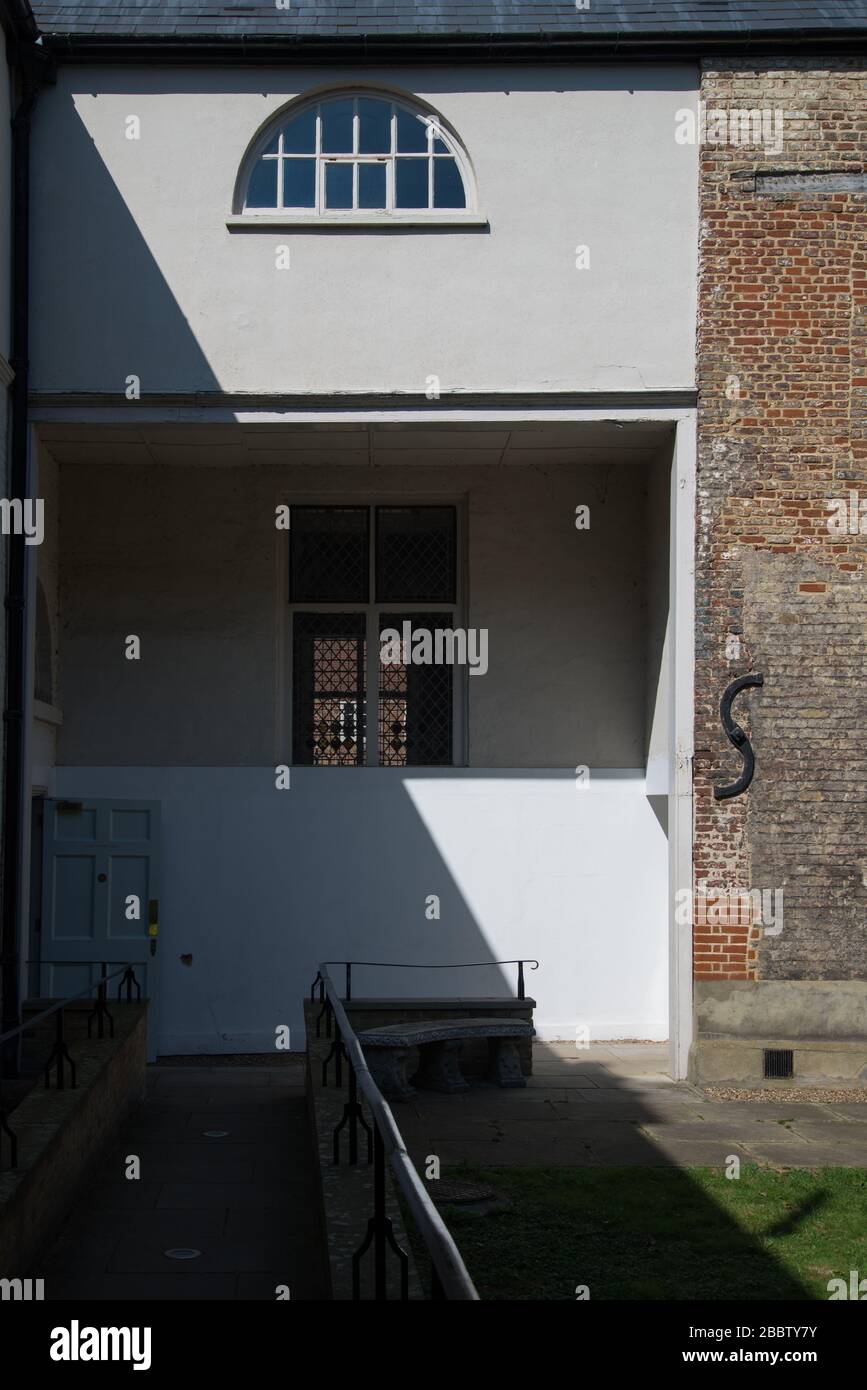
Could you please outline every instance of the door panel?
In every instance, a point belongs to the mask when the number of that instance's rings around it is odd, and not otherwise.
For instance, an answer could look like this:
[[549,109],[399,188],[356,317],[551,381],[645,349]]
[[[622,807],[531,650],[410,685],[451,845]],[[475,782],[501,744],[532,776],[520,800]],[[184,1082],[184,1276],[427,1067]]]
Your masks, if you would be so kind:
[[[150,998],[148,1058],[156,1056],[157,955],[152,954],[148,927],[150,902],[159,898],[159,854],[160,804],[156,802],[45,799],[44,814],[40,995],[58,998],[79,991],[98,978],[103,962],[112,970],[127,962],[133,964],[143,998]],[[119,979],[110,988],[111,999],[116,998]]]

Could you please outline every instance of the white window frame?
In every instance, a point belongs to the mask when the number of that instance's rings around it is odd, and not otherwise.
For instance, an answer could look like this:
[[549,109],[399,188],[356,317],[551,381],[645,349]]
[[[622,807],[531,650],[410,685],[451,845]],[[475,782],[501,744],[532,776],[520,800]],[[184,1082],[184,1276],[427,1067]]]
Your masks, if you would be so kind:
[[[410,99],[377,89],[352,88],[330,90],[283,108],[278,118],[271,119],[248,151],[237,183],[233,215],[227,219],[227,227],[281,227],[323,225],[385,226],[389,225],[488,226],[487,219],[479,213],[475,181],[468,157],[455,136],[438,115]],[[335,153],[323,151],[321,106],[333,100],[353,100],[353,152]],[[428,160],[428,207],[417,208],[395,208],[396,159]],[[359,99],[379,100],[390,105],[390,148],[387,153],[361,153]],[[316,160],[314,207],[283,207],[284,170],[287,160]],[[466,204],[464,208],[437,208],[433,206],[435,161],[454,159],[464,188]],[[277,208],[247,208],[246,198],[251,176],[262,159],[277,161]],[[386,206],[381,209],[358,208],[358,165],[362,163],[386,165]],[[353,207],[349,209],[328,209],[325,204],[325,170],[328,165],[343,163],[353,165]],[[315,136],[313,153],[285,153],[283,146],[283,130],[290,121],[312,109],[315,113]],[[428,150],[406,153],[397,149],[397,120],[399,111],[427,124]],[[265,153],[277,135],[278,147],[274,153]],[[446,149],[433,149],[434,141],[441,140]]]
[[[294,763],[294,613],[365,613],[367,653],[365,704],[365,761],[356,765],[323,765],[315,767],[318,772],[350,771],[356,772],[371,768],[398,774],[430,772],[434,773],[468,765],[467,729],[468,673],[465,667],[455,665],[452,669],[452,763],[385,766],[379,762],[379,615],[393,613],[397,615],[410,611],[449,613],[452,627],[466,626],[467,562],[465,503],[451,496],[437,497],[412,497],[385,495],[372,498],[297,497],[287,503],[285,496],[280,501],[292,507],[330,507],[365,508],[369,511],[368,602],[292,602],[290,597],[286,603],[287,625],[285,652],[287,730],[289,747],[283,761],[288,765],[305,769],[310,765]],[[375,511],[377,507],[430,507],[452,507],[455,511],[456,577],[454,602],[375,602],[376,576]],[[284,594],[290,595],[290,552],[288,544],[284,552]],[[370,720],[371,692],[375,692],[373,724]]]

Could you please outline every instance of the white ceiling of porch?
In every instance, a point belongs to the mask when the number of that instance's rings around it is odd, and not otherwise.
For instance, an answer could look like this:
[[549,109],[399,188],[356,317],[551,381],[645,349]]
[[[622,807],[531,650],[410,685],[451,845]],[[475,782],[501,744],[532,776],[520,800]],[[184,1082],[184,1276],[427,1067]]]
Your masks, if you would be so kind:
[[670,422],[567,422],[503,424],[330,423],[140,424],[121,425],[54,422],[39,424],[40,441],[55,460],[62,464],[146,464],[194,466],[305,465],[359,465],[363,466],[465,464],[476,466],[573,464],[579,460],[642,463],[652,461],[673,437]]

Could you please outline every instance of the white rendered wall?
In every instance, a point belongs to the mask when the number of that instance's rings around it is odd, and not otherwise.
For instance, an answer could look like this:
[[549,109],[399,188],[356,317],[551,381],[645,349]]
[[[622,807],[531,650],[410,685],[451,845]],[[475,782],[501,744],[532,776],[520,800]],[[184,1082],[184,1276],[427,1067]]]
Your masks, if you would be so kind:
[[[294,1048],[303,1046],[301,1000],[323,958],[454,963],[535,955],[541,968],[527,974],[527,993],[537,999],[536,1025],[540,1038],[574,1038],[576,1027],[589,1026],[591,1038],[663,1039],[668,1035],[666,961],[666,838],[646,797],[642,774],[599,774],[581,791],[567,774],[533,771],[293,769],[291,790],[276,791],[271,768],[57,768],[58,796],[160,799],[163,827],[160,958],[159,1050],[164,1053],[256,1051],[273,1048],[276,1025],[289,1023]],[[514,992],[514,966],[505,971],[355,971],[354,994],[499,994]],[[426,920],[425,899],[433,893],[441,898],[440,921]]]
[[[693,386],[697,223],[697,148],[675,144],[676,111],[696,100],[698,73],[690,64],[595,64],[586,66],[326,69],[60,67],[56,86],[44,89],[34,118],[33,159],[41,174],[33,189],[32,388],[123,392],[127,375],[138,375],[142,392],[206,390],[265,392],[380,390],[424,391],[428,376],[439,376],[441,390],[601,390],[688,389]],[[357,83],[359,79],[423,100],[461,137],[474,166],[481,212],[489,219],[490,231],[234,232],[227,228],[238,167],[257,129],[293,97],[328,86]],[[291,248],[291,269],[275,270],[277,246]],[[590,269],[576,269],[576,247],[590,247]],[[140,139],[125,138],[129,115],[140,118]]]

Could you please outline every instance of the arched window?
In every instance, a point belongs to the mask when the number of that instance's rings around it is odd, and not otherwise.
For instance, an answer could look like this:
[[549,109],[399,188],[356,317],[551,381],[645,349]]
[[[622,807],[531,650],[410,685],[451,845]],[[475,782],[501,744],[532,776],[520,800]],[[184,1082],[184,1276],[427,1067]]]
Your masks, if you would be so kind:
[[268,127],[253,147],[239,186],[238,209],[245,218],[273,214],[341,221],[365,218],[439,220],[473,212],[471,175],[468,161],[455,138],[433,113],[390,96],[360,91],[329,94],[294,106]]

